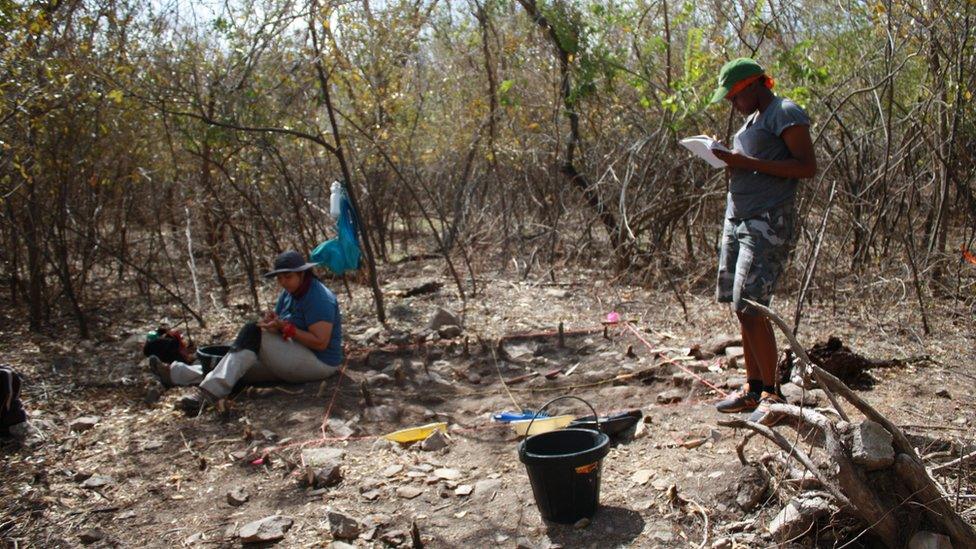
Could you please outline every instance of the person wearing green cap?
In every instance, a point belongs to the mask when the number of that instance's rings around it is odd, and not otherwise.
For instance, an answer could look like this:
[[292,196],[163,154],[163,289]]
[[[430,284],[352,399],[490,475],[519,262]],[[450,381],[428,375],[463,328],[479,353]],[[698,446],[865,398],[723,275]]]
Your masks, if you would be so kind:
[[813,177],[817,170],[814,148],[809,131],[810,119],[799,105],[772,93],[773,81],[756,61],[748,58],[739,58],[726,63],[719,72],[718,85],[712,96],[712,103],[728,100],[733,108],[747,118],[734,137],[731,152],[713,150],[714,154],[726,163],[729,176],[729,189],[720,249],[716,296],[719,302],[732,304],[740,323],[748,385],[717,404],[718,411],[725,413],[751,412],[749,420],[769,423],[768,406],[781,401],[775,386],[777,355],[775,336],[770,322],[747,304],[746,299],[769,305],[778,279],[784,269],[794,238],[795,213],[794,200],[798,180]]

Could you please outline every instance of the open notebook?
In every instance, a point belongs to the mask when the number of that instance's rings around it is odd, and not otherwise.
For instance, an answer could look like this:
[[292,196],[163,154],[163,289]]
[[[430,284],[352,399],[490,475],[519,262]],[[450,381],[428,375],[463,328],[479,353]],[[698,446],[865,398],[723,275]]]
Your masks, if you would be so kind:
[[682,139],[678,142],[683,146],[699,157],[705,160],[714,168],[721,168],[726,166],[726,163],[715,156],[712,151],[717,150],[731,152],[727,147],[720,142],[710,137],[703,135],[699,135]]

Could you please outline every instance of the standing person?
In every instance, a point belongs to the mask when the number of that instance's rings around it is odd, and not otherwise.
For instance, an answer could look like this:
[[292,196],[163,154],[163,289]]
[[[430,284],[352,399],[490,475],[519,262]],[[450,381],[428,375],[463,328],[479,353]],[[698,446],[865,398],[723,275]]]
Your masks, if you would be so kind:
[[311,271],[315,263],[307,263],[299,252],[287,251],[277,256],[273,270],[265,274],[266,278],[274,277],[282,289],[274,310],[265,314],[262,321],[247,323],[240,330],[231,348],[210,373],[204,375],[201,366],[177,361],[167,365],[154,356],[150,357],[150,368],[165,385],[199,385],[197,393],[182,399],[177,405],[188,412],[198,411],[206,404],[228,396],[237,382],[277,381],[300,383],[325,379],[335,374],[343,361],[341,316],[336,296]]
[[712,151],[728,165],[730,181],[718,267],[717,298],[719,302],[732,304],[740,323],[748,386],[717,404],[717,410],[724,413],[752,412],[749,420],[759,422],[765,418],[770,404],[782,402],[775,387],[777,352],[775,336],[770,321],[745,303],[746,299],[768,306],[793,244],[796,212],[794,202],[798,180],[812,177],[818,172],[814,150],[809,130],[810,120],[804,110],[790,100],[776,96],[772,91],[774,82],[757,62],[748,58],[739,58],[726,63],[720,71],[712,103],[727,99],[734,109],[747,118],[734,137],[732,152]]

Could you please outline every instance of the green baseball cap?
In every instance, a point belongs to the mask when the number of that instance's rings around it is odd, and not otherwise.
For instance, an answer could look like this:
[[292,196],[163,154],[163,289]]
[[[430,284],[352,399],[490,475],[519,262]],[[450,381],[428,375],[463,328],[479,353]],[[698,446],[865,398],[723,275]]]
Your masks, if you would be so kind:
[[711,99],[710,103],[716,103],[724,99],[734,85],[745,78],[752,76],[763,74],[765,71],[756,61],[750,58],[737,58],[728,62],[721,68],[718,78],[718,86],[715,90]]

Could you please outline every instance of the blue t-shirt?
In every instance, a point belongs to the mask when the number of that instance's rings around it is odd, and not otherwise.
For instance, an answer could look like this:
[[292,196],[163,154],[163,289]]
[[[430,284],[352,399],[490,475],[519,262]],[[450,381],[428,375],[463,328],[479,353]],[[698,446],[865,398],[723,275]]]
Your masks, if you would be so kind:
[[319,360],[331,366],[339,366],[343,361],[341,317],[336,295],[319,280],[313,280],[308,290],[302,298],[296,300],[288,291],[282,291],[275,307],[275,312],[279,318],[291,322],[299,329],[308,331],[309,326],[317,322],[324,321],[332,324],[331,338],[327,348],[320,351],[312,350]]
[[[803,109],[788,99],[776,97],[763,112],[750,115],[734,137],[734,150],[762,160],[785,160],[793,158],[781,134],[788,128],[799,125],[809,126],[811,121]],[[728,218],[745,219],[754,217],[793,200],[795,195],[797,180],[741,169],[732,169],[726,214]]]

